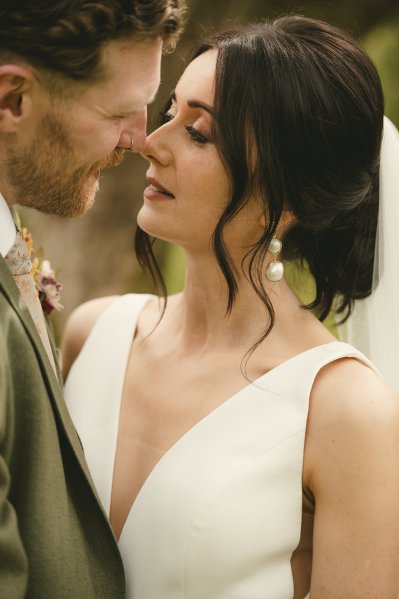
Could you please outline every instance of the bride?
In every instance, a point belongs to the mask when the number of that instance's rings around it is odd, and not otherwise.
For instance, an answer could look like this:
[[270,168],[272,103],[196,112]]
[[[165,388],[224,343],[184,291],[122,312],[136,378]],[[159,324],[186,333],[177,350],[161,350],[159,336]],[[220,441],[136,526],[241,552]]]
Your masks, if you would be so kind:
[[[64,344],[67,402],[80,436],[99,496],[108,514],[124,560],[129,599],[303,599],[309,592],[312,599],[398,597],[399,580],[399,403],[397,395],[384,383],[373,364],[353,346],[337,341],[321,322],[333,307],[343,319],[356,300],[371,294],[378,207],[378,173],[383,124],[383,96],[378,74],[364,51],[346,34],[321,21],[291,16],[218,35],[200,46],[171,95],[160,126],[148,138],[144,156],[149,163],[144,201],[138,217],[137,254],[158,280],[159,274],[151,249],[154,236],[181,245],[186,255],[187,273],[183,292],[164,301],[152,295],[131,295],[93,300],[77,309],[68,322]],[[315,300],[306,310],[284,280],[284,258],[306,260],[318,286]]]

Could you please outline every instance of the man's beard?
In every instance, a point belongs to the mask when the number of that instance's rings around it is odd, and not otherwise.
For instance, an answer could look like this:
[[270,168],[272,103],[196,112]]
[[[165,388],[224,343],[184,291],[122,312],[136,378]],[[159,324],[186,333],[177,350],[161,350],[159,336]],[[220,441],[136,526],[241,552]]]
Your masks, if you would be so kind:
[[32,207],[43,212],[64,217],[71,217],[83,214],[89,210],[94,203],[95,195],[98,189],[98,184],[92,176],[98,170],[118,165],[122,161],[125,151],[121,148],[116,148],[110,156],[95,164],[79,166],[79,149],[74,150],[71,145],[68,134],[68,130],[62,120],[53,115],[49,115],[43,119],[38,128],[36,140],[29,149],[18,150],[14,148],[10,149],[7,161],[7,175],[13,189],[12,201],[22,206]]

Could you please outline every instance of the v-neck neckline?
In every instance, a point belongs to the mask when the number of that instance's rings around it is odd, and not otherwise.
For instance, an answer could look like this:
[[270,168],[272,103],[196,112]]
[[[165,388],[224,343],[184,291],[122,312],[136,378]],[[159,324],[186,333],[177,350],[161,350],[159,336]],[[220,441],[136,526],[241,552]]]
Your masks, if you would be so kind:
[[[320,350],[321,346],[346,345],[339,341],[332,341],[312,347],[297,354],[278,364],[229,396],[204,416],[197,421],[178,438],[172,444],[160,457],[149,472],[134,499],[130,507],[120,532],[118,542],[120,542],[127,524],[142,493],[149,482],[156,475],[171,452],[176,450],[184,441],[196,431],[199,426],[204,426],[204,424],[221,411],[225,410],[251,387],[256,387],[281,369],[294,362],[305,354],[311,352]],[[112,445],[113,449],[112,472],[110,488],[108,493],[109,517],[111,510],[115,468],[116,458],[118,447],[122,401],[130,354],[132,350],[132,344],[137,330],[137,326],[142,312],[147,305],[155,296],[151,295],[144,295],[142,304],[135,312],[135,318],[132,323],[132,326],[129,346],[126,348],[128,357],[125,363],[123,374],[123,379],[116,409],[118,414],[116,430],[113,433]]]

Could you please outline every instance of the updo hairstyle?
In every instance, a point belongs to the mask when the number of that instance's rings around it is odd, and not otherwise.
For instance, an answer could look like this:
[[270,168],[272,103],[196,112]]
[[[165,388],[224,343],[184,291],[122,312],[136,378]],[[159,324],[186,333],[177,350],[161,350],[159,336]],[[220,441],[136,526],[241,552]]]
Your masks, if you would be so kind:
[[[307,263],[316,283],[316,297],[307,307],[324,319],[333,306],[344,318],[349,314],[355,299],[367,297],[371,291],[375,241],[378,211],[378,176],[384,112],[382,87],[376,68],[361,46],[344,32],[324,22],[297,16],[285,16],[274,21],[255,24],[236,31],[221,33],[203,42],[195,52],[192,59],[211,49],[218,49],[216,72],[213,133],[217,149],[231,180],[232,192],[214,232],[210,232],[215,255],[228,285],[227,314],[231,311],[237,292],[237,274],[223,239],[224,228],[243,208],[254,194],[262,200],[267,225],[263,235],[247,254],[241,266],[270,313],[270,325],[259,342],[270,332],[274,322],[274,312],[265,288],[265,258],[270,259],[268,247],[285,209],[291,210],[294,218],[283,239],[283,258]],[[136,241],[138,259],[156,274],[156,266],[150,254],[152,240],[139,229]]]

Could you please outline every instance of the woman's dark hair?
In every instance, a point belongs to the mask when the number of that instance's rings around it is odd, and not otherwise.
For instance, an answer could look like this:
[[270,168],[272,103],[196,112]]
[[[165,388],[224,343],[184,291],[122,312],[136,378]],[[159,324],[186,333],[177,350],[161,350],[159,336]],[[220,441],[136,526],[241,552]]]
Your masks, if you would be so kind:
[[[274,313],[264,286],[264,261],[271,241],[284,210],[289,209],[295,219],[284,238],[284,257],[307,262],[316,282],[316,298],[308,306],[323,320],[333,306],[345,317],[349,314],[355,299],[367,297],[371,291],[374,250],[378,209],[378,171],[383,122],[383,92],[377,71],[364,50],[345,33],[324,22],[296,16],[285,16],[274,21],[248,26],[241,30],[219,34],[201,44],[192,59],[211,49],[217,49],[214,134],[218,151],[232,182],[232,193],[213,234],[213,249],[228,286],[227,313],[231,310],[237,293],[236,274],[223,239],[224,226],[246,205],[254,191],[263,198],[267,226],[263,235],[247,255],[248,275],[254,288],[269,310],[270,325],[260,341],[270,332],[274,322]],[[151,250],[151,239],[139,229],[135,247],[140,261],[157,274]]]
[[16,57],[36,68],[47,72],[50,76],[58,75],[77,81],[90,80],[101,77],[101,59],[103,46],[108,42],[116,40],[131,40],[140,41],[161,36],[166,50],[172,50],[182,29],[184,18],[184,0],[40,0],[2,0],[0,8],[0,64]]

